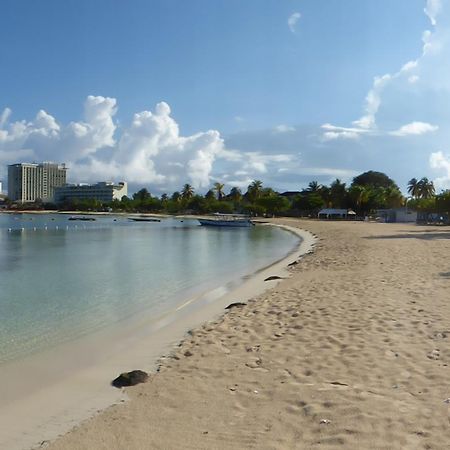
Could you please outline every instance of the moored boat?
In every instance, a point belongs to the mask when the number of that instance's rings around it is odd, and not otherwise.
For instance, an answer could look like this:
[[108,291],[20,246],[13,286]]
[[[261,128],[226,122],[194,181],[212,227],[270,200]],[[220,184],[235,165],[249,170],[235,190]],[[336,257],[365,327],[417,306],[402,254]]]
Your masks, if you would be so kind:
[[144,217],[129,217],[128,219],[132,221],[139,222],[158,222],[162,221],[160,219]]
[[95,221],[96,219],[92,217],[79,217],[73,216],[68,218],[69,221]]
[[213,218],[203,218],[198,220],[202,226],[230,227],[249,227],[254,225],[251,221],[249,217],[241,215],[234,215],[215,213]]

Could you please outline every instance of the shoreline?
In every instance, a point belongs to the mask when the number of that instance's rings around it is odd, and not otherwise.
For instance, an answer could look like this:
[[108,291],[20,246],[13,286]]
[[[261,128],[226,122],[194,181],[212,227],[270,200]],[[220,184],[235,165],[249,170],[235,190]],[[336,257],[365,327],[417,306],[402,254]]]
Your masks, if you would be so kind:
[[[33,448],[45,441],[52,440],[89,418],[113,405],[125,402],[128,398],[124,391],[113,388],[108,383],[121,372],[138,368],[151,372],[155,371],[159,360],[174,351],[177,344],[185,339],[188,331],[224,314],[224,308],[237,297],[242,301],[252,298],[277,284],[279,280],[263,281],[270,275],[285,277],[288,272],[285,266],[311,250],[315,240],[308,232],[283,226],[288,231],[293,232],[302,238],[300,245],[280,260],[254,273],[228,292],[224,292],[225,285],[189,299],[155,323],[137,319],[129,323],[120,334],[122,342],[108,347],[110,333],[100,333],[23,360],[7,364],[0,375],[0,384],[4,386],[9,382],[9,390],[0,409],[0,419],[4,428],[9,431],[1,437],[0,444],[11,450]],[[72,362],[61,370],[49,371],[53,361],[58,360],[58,355],[64,355],[69,348]],[[29,379],[30,374],[47,378],[44,384]],[[84,348],[91,348],[93,355],[86,355]],[[107,348],[106,354],[99,355],[100,348]],[[28,380],[26,390],[19,387]],[[100,356],[100,361],[93,362],[94,356]],[[49,399],[57,399],[50,404]]]

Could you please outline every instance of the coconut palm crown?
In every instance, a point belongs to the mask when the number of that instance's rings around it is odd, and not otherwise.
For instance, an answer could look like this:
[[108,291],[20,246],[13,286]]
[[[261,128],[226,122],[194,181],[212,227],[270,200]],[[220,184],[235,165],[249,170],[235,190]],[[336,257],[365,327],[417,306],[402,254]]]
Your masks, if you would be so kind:
[[217,182],[214,184],[213,190],[216,192],[218,201],[219,200],[222,200],[224,193],[223,188],[224,190],[224,184]]
[[194,188],[189,184],[185,184],[183,187],[181,194],[182,198],[185,199],[189,199],[193,197],[194,193]]

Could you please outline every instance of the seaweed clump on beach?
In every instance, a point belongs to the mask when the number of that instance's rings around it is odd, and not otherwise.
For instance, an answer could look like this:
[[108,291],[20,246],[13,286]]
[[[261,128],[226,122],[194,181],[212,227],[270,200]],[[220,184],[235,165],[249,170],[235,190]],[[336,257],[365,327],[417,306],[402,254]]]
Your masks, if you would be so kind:
[[224,308],[228,310],[235,308],[241,308],[247,304],[243,302],[236,302],[228,305],[228,306]]
[[148,375],[146,372],[139,370],[134,370],[129,372],[125,372],[121,374],[111,382],[112,386],[119,388],[131,386],[141,383],[145,383],[148,379]]
[[282,277],[278,276],[274,275],[276,276],[270,276],[263,281],[269,281],[283,279]]

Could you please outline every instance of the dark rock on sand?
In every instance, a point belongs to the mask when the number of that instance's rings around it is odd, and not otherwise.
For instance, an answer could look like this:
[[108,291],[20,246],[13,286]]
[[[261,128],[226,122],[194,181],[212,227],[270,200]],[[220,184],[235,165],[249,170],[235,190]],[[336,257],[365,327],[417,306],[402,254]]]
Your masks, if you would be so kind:
[[288,266],[293,266],[298,264],[298,261],[293,261],[293,262],[288,264]]
[[240,308],[246,305],[246,303],[242,302],[236,302],[228,305],[225,309],[229,309],[227,310],[234,308]]
[[134,371],[127,372],[120,374],[117,378],[112,381],[112,386],[119,388],[129,386],[133,386],[137,384],[146,382],[148,379],[148,375],[146,372],[139,370],[132,370]]
[[282,277],[276,276],[269,276],[269,277],[264,280],[264,281],[268,281],[282,279]]

